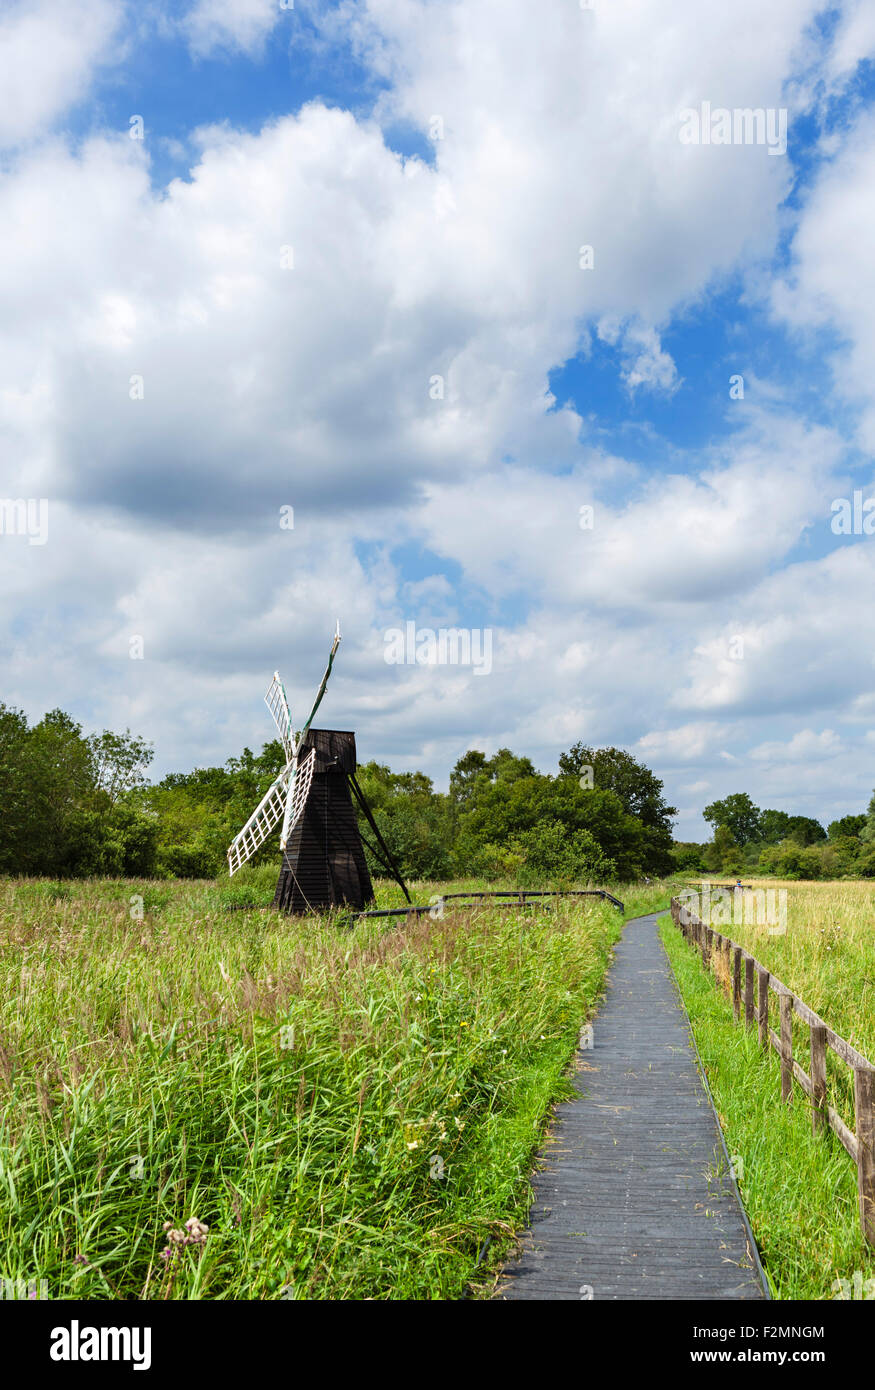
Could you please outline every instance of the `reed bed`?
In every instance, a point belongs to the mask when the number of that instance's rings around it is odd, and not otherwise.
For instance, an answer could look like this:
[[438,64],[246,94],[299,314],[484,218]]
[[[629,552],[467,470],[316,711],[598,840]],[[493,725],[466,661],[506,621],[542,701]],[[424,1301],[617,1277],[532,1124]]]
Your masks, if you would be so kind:
[[[616,909],[595,900],[558,900],[533,907],[447,910],[441,916],[354,922],[341,915],[294,920],[262,909],[272,890],[272,872],[256,869],[226,888],[210,883],[4,880],[0,885],[0,1272],[9,1281],[45,1281],[50,1298],[145,1299],[453,1298],[485,1286],[527,1210],[529,1167],[552,1101],[562,1095],[580,1024],[594,1006],[622,920]],[[667,891],[658,885],[629,897],[628,915],[666,903]],[[397,888],[380,885],[381,906],[396,902]],[[417,885],[417,900],[425,902],[438,886]]]

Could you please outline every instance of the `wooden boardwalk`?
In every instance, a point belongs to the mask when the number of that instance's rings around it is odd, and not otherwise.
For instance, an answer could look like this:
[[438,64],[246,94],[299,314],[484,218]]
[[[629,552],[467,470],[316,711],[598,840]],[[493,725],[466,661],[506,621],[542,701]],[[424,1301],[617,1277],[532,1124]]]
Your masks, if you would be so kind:
[[746,1220],[728,1166],[716,1117],[697,1065],[689,1027],[656,926],[656,914],[627,923],[608,976],[606,998],[594,1020],[592,1050],[581,1051],[574,1083],[579,1097],[560,1106],[533,1182],[535,1198],[520,1257],[506,1268],[496,1297],[529,1300],[679,1299],[754,1300],[767,1297]]

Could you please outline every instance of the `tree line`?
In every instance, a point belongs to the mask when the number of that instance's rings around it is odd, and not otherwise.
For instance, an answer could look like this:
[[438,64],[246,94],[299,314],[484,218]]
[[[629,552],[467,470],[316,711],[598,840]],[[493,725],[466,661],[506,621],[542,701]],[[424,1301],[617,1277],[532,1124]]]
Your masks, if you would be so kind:
[[875,877],[875,792],[865,813],[850,814],[830,822],[826,828],[815,818],[757,807],[747,793],[734,793],[705,807],[704,816],[714,827],[713,839],[705,844],[687,842],[675,844],[674,857],[677,870],[725,874],[761,873],[788,879],[827,879]]
[[[491,756],[471,749],[454,764],[447,793],[436,792],[431,779],[422,772],[396,772],[375,760],[361,765],[356,774],[381,832],[405,878],[439,880],[474,875],[531,885],[543,881],[627,881],[673,871],[672,819],[678,812],[663,799],[663,784],[647,766],[618,748],[595,749],[579,742],[560,756],[556,773],[539,773],[530,759],[503,748]],[[86,734],[70,715],[55,709],[31,726],[22,711],[0,704],[0,874],[61,877],[99,876],[209,878],[226,873],[226,848],[285,763],[279,739],[265,744],[257,755],[247,748],[220,766],[169,774],[153,784],[147,780],[153,747],[129,731]],[[278,849],[274,836],[259,850],[254,863],[278,860]],[[371,872],[385,873],[366,848]]]

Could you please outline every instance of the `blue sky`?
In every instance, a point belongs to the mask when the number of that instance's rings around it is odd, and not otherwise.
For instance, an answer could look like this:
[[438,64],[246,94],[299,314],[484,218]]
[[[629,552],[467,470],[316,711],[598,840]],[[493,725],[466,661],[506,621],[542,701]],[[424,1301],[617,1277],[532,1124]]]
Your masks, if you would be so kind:
[[[465,749],[510,746],[548,771],[576,739],[627,747],[664,777],[684,838],[705,836],[701,808],[716,796],[747,789],[760,804],[830,819],[865,806],[874,783],[872,538],[833,532],[831,503],[856,489],[875,496],[875,288],[869,253],[875,198],[875,25],[870,6],[793,0],[731,6],[615,0],[586,15],[568,0],[537,7],[494,0],[356,0],[283,9],[271,0],[179,0],[171,5],[82,0],[75,13],[41,1],[8,5],[0,22],[0,74],[9,97],[0,120],[0,429],[6,498],[48,499],[46,543],[7,528],[0,538],[5,699],[36,717],[59,703],[88,726],[131,727],[155,741],[157,772],[222,760],[271,733],[260,695],[277,664],[297,704],[307,701],[339,615],[346,633],[323,718],[357,730],[361,756],[426,770],[440,787]],[[408,623],[491,630],[492,667],[390,665],[387,632]],[[702,106],[787,111],[787,153],[748,143],[687,145],[678,137],[684,111]]]

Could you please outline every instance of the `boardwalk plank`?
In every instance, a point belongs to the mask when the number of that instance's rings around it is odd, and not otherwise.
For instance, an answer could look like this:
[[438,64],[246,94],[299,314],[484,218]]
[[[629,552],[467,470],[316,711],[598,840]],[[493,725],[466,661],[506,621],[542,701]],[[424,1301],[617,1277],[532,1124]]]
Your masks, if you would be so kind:
[[766,1297],[737,1193],[727,1173],[716,1118],[697,1066],[686,1014],[681,1006],[653,914],[627,923],[609,974],[606,998],[594,1022],[593,1049],[581,1052],[574,1082],[578,1097],[558,1107],[554,1129],[541,1152],[541,1169],[533,1179],[535,1198],[519,1257],[505,1269],[497,1297],[508,1300],[661,1299],[757,1300]]

